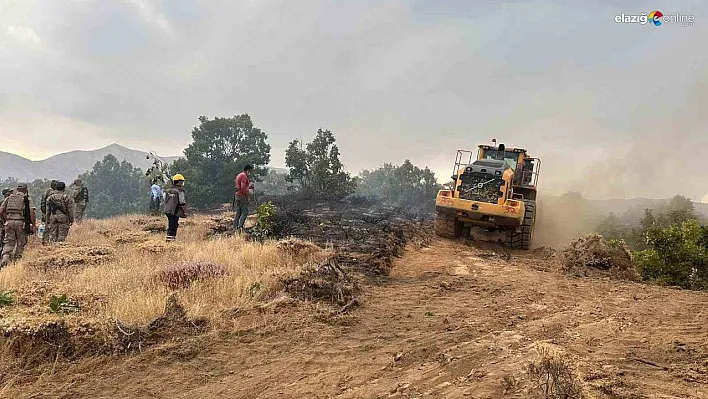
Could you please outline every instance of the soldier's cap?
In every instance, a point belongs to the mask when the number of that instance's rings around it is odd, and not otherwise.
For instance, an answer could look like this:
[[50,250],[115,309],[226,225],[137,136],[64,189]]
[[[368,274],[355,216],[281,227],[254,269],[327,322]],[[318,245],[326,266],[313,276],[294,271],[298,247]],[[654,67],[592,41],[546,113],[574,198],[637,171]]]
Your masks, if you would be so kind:
[[11,192],[13,190],[9,188],[6,188],[2,190],[2,195],[4,196]]
[[21,183],[19,184],[18,184],[17,188],[20,189],[28,189],[28,185],[25,183]]

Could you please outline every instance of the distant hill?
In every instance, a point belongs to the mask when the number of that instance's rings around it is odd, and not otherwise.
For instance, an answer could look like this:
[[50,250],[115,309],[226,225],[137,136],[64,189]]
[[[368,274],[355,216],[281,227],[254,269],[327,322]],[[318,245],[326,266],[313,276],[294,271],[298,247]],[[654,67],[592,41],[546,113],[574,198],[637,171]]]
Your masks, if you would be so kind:
[[[620,215],[626,212],[640,212],[639,217],[642,217],[644,208],[655,209],[670,199],[658,199],[636,198],[634,199],[593,200],[587,200],[595,209],[599,213],[604,214],[608,214],[611,212]],[[707,218],[708,218],[708,204],[694,202],[694,207],[697,213]]]
[[[145,170],[151,165],[151,160],[146,158],[148,154],[142,151],[130,149],[114,143],[103,148],[87,151],[79,150],[58,154],[41,161],[32,161],[14,154],[0,151],[0,180],[13,177],[21,181],[31,182],[37,179],[56,179],[68,182],[73,180],[79,175],[93,169],[95,163],[102,160],[106,155],[111,154],[121,161],[126,160],[135,166]],[[273,167],[270,168],[281,174],[287,174],[289,169]],[[181,157],[174,156],[165,158],[166,161],[171,162]]]
[[[71,181],[81,174],[92,169],[95,163],[102,160],[106,155],[111,154],[121,161],[126,160],[135,166],[145,170],[151,165],[151,161],[146,158],[147,152],[130,149],[117,144],[112,144],[106,147],[94,150],[86,151],[79,150],[58,154],[41,161],[32,161],[10,153],[0,152],[0,179],[14,177],[22,181],[31,181],[44,178]],[[171,162],[180,157],[166,157],[167,162]]]

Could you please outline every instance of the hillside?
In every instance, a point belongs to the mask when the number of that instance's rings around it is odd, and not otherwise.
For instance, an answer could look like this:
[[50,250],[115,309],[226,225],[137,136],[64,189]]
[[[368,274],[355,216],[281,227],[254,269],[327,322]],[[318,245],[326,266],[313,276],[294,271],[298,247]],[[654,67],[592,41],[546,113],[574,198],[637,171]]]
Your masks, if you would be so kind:
[[[125,160],[142,169],[148,168],[152,162],[146,158],[147,153],[142,151],[130,149],[117,144],[112,144],[103,148],[87,151],[79,150],[58,154],[46,159],[38,161],[32,161],[14,154],[4,152],[0,152],[0,179],[11,177],[24,181],[46,178],[50,179],[54,178],[70,182],[80,174],[92,169],[95,163],[102,160],[106,155],[111,154],[120,160]],[[170,162],[179,157],[165,157]]]
[[[0,308],[0,398],[477,398],[482,399],[548,397],[619,399],[708,397],[708,333],[704,327],[708,298],[702,293],[591,274],[577,275],[564,271],[565,254],[548,249],[509,251],[494,245],[433,238],[431,224],[414,222],[398,211],[332,203],[293,203],[280,214],[287,234],[308,238],[254,243],[230,233],[232,212],[210,218],[200,214],[185,221],[180,236],[178,260],[163,239],[164,219],[135,216],[88,222],[73,229],[67,242],[52,248],[32,245],[22,261],[0,271],[0,286],[15,289],[13,304]],[[544,386],[543,374],[556,386],[574,394],[563,396],[537,396]],[[53,295],[66,294],[75,307],[53,313],[49,304]]]

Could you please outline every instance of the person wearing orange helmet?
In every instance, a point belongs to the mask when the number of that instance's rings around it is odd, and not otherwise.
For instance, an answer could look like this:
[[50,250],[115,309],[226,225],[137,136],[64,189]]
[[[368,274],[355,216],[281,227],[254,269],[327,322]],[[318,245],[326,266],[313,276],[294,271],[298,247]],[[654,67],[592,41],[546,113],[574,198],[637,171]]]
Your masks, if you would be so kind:
[[188,217],[189,211],[185,196],[185,192],[183,188],[185,180],[184,176],[180,174],[177,174],[172,178],[173,186],[165,191],[164,212],[168,219],[168,226],[166,240],[168,242],[175,241],[179,224],[179,218]]

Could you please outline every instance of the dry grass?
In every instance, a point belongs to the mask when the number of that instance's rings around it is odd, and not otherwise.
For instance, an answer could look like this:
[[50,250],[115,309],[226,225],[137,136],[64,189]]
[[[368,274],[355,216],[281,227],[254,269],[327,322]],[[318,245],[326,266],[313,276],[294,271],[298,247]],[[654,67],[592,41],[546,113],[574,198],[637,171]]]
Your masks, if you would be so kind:
[[[282,279],[299,273],[301,266],[309,262],[320,262],[328,256],[324,251],[291,252],[274,243],[263,244],[248,242],[238,237],[220,237],[208,238],[209,218],[198,216],[181,223],[177,243],[164,244],[164,234],[150,234],[143,230],[147,224],[154,230],[156,221],[152,218],[126,216],[104,221],[88,220],[82,225],[72,228],[67,243],[49,248],[42,247],[36,239],[31,240],[23,260],[0,271],[0,289],[14,289],[19,300],[17,305],[0,310],[5,318],[49,315],[48,305],[51,295],[66,294],[83,306],[79,314],[64,317],[87,317],[98,321],[115,320],[134,325],[145,324],[162,314],[170,289],[156,277],[167,268],[187,262],[206,262],[222,265],[227,273],[221,277],[195,281],[186,288],[180,290],[180,301],[190,317],[201,317],[217,323],[223,311],[249,305],[273,297],[282,290]],[[89,256],[86,248],[111,249],[98,260],[75,259]],[[59,258],[63,262],[54,262],[53,258]]]

